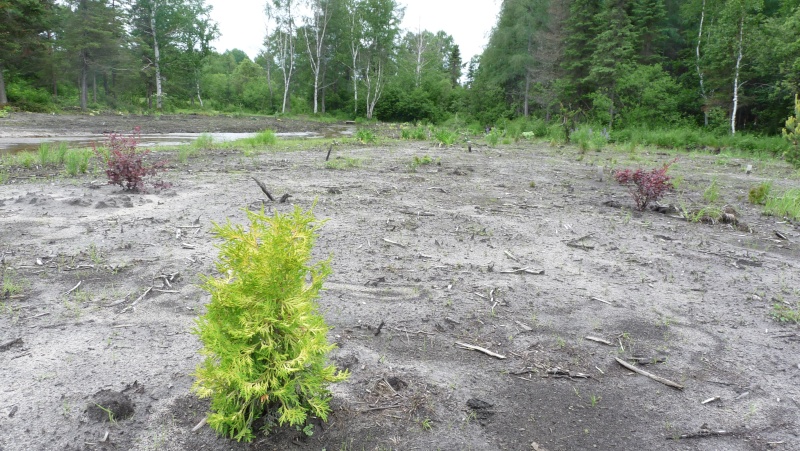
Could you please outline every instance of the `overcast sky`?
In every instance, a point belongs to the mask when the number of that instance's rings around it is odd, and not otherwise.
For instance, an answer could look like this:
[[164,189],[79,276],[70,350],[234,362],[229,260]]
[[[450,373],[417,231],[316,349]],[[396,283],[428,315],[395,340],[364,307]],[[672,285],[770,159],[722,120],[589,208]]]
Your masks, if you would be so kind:
[[[420,29],[435,32],[442,30],[452,36],[460,48],[463,62],[468,62],[473,55],[480,54],[488,39],[489,32],[495,24],[501,0],[398,0],[399,4],[406,7],[402,28],[413,31]],[[221,36],[214,44],[216,50],[221,53],[228,49],[238,48],[254,58],[261,49],[266,27],[266,19],[264,11],[266,0],[207,0],[207,4],[213,6],[212,17],[219,25]]]

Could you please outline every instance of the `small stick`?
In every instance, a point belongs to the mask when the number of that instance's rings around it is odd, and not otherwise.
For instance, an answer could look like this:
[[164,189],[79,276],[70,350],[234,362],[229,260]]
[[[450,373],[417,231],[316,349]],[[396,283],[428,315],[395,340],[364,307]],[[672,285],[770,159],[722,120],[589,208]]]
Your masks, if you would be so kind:
[[203,226],[197,225],[193,225],[189,226],[175,226],[176,228],[181,229],[198,229],[202,227]]
[[385,324],[384,320],[383,322],[382,320],[381,322],[377,328],[376,333],[375,331],[374,335],[377,336],[381,333],[381,330]]
[[518,258],[513,255],[512,253],[507,250],[504,250],[505,255],[506,255],[511,259],[517,262],[519,262]]
[[506,356],[499,354],[493,352],[487,349],[475,345],[465,344],[467,343],[456,342],[455,345],[463,349],[473,350],[478,351],[493,357],[500,359],[506,359]]
[[16,338],[0,345],[0,351],[4,351],[8,349],[9,349],[16,344],[20,344],[20,346],[23,342],[22,338]]
[[205,425],[207,421],[207,417],[204,417],[199,423],[192,428],[191,432],[196,432],[200,429]]
[[331,144],[327,153],[325,160],[326,162],[328,161],[331,154],[333,148],[333,144]]
[[499,271],[500,273],[507,274],[521,274],[540,275],[544,275],[546,270],[532,270],[527,267],[522,268],[510,270]]
[[515,323],[521,328],[525,331],[531,331],[534,330],[530,327],[519,321],[515,320]]
[[151,291],[162,293],[180,293],[180,291],[176,290],[171,290],[155,289],[155,288]]
[[81,280],[71,289],[64,294],[65,296],[68,295],[74,291],[78,288],[79,288],[82,283],[82,280]]
[[604,303],[608,305],[613,305],[611,302],[601,299],[597,297],[591,297],[590,300]]
[[196,247],[196,245],[184,242],[182,244],[182,248],[187,249],[195,249]]
[[383,410],[397,408],[401,407],[401,405],[399,404],[394,404],[396,405],[382,406],[374,407],[361,410],[361,412],[366,412],[370,411]]
[[661,377],[640,369],[632,365],[617,357],[614,358],[619,364],[628,369],[634,372],[652,379],[663,384],[680,390],[684,390],[684,386],[681,385]]
[[269,192],[267,189],[265,184],[254,177],[252,175],[251,177],[258,185],[264,194],[267,196],[269,200],[274,202],[275,199],[273,197]]
[[718,396],[716,396],[705,400],[701,402],[702,405],[707,404],[714,401],[718,400],[721,398]]
[[433,336],[437,334],[433,333],[422,331],[420,330],[415,332],[404,329],[402,329],[395,327],[394,330],[401,332],[417,334],[423,334]]
[[601,338],[592,336],[586,336],[585,339],[592,341],[597,342],[608,345],[609,346],[614,346],[613,343]]
[[603,375],[605,375],[605,373],[597,366],[594,367]]
[[386,238],[383,238],[383,242],[384,241],[390,244],[395,245],[402,248],[406,248],[406,246],[400,243],[390,240]]

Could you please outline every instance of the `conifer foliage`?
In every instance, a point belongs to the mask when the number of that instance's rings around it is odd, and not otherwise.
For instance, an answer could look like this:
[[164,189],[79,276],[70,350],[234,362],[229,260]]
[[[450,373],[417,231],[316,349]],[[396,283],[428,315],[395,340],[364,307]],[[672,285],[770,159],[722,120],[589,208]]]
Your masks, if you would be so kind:
[[330,269],[329,260],[309,264],[313,244],[320,226],[312,212],[295,208],[293,213],[272,215],[247,211],[250,226],[247,230],[238,224],[215,225],[214,231],[222,240],[217,265],[221,278],[205,277],[204,289],[212,295],[206,314],[199,318],[194,331],[205,345],[201,352],[206,358],[196,371],[195,393],[212,399],[208,424],[220,434],[241,441],[252,441],[254,421],[266,415],[265,433],[273,424],[303,426],[310,414],[327,421],[330,397],[326,384],[346,379],[347,374],[326,363],[326,355],[335,347],[327,342],[328,327],[320,314],[315,300]]

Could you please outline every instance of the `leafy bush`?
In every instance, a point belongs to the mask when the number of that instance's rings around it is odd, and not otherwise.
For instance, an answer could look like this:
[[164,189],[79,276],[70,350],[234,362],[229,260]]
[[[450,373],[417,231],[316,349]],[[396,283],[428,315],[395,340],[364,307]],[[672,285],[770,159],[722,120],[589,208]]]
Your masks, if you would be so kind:
[[326,420],[329,412],[330,395],[326,384],[346,379],[348,374],[326,364],[326,356],[335,347],[325,338],[329,329],[319,311],[315,301],[325,279],[330,273],[330,260],[309,265],[312,247],[320,227],[311,211],[305,212],[296,207],[292,214],[268,216],[248,211],[249,231],[237,224],[215,225],[214,231],[222,240],[217,268],[221,278],[205,277],[204,289],[212,295],[206,314],[199,318],[194,331],[205,345],[201,352],[207,358],[197,369],[193,390],[203,397],[212,398],[208,424],[219,433],[235,439],[249,441],[254,438],[252,427],[255,420],[267,414],[267,429],[276,422],[281,425],[303,426],[310,414]]
[[762,183],[750,189],[748,195],[748,199],[751,204],[758,205],[763,205],[765,204],[771,190],[772,184],[769,182],[762,182]]
[[449,146],[454,144],[458,138],[458,134],[452,131],[444,129],[437,129],[434,133],[434,137],[437,143],[441,146]]
[[360,128],[355,132],[354,136],[358,141],[365,144],[372,143],[376,142],[377,137],[374,131],[370,129],[366,128]]
[[[145,158],[150,154],[150,150],[146,149],[142,150],[137,147],[139,142],[140,128],[136,127],[133,133],[127,137],[121,134],[113,133],[109,134],[103,146],[108,151],[107,155],[93,143],[94,152],[100,159],[105,161],[107,167],[106,172],[109,184],[118,185],[129,191],[138,190],[144,188],[144,178],[148,176],[154,176],[165,170],[166,161],[160,161],[150,164],[145,163]],[[161,181],[153,184],[157,188],[167,187],[170,185]]]
[[635,170],[627,169],[614,171],[614,178],[621,184],[627,186],[630,193],[636,205],[636,208],[641,211],[645,210],[649,203],[660,199],[673,188],[669,175],[665,174],[676,159],[659,168],[649,171],[645,171],[640,168]]
[[796,168],[800,168],[800,100],[796,94],[795,98],[794,115],[789,117],[785,123],[785,127],[782,131],[782,135],[791,145],[789,149],[784,152],[784,156],[788,162]]

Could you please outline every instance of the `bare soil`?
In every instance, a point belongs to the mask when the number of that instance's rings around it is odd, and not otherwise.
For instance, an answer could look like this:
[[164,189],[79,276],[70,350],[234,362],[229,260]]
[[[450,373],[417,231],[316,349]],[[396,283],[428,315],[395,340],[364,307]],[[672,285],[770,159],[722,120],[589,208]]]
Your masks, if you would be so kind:
[[[682,182],[663,202],[695,208],[703,205],[702,192],[715,178],[720,189],[718,204],[734,207],[738,224],[687,223],[675,213],[633,212],[628,192],[609,177],[611,168],[626,166],[656,167],[673,156],[647,151],[634,156],[610,149],[581,155],[576,148],[524,142],[501,147],[439,148],[426,143],[388,143],[334,148],[332,158],[347,158],[351,169],[326,169],[327,143],[292,153],[268,152],[246,157],[240,152],[214,150],[170,168],[171,190],[132,194],[104,184],[99,174],[71,179],[46,168],[16,173],[0,189],[0,248],[5,279],[21,290],[6,291],[0,304],[0,448],[4,450],[546,450],[725,450],[800,449],[800,328],[771,318],[774,304],[800,302],[800,229],[789,221],[764,215],[746,200],[749,188],[772,179],[777,191],[798,183],[788,166],[712,155],[683,155],[670,172]],[[353,373],[348,381],[333,386],[333,411],[328,423],[316,423],[312,437],[286,427],[246,445],[221,438],[201,423],[209,404],[190,393],[200,343],[190,330],[210,297],[199,288],[200,274],[215,275],[216,240],[210,232],[212,222],[245,222],[245,208],[287,212],[297,205],[307,210],[316,201],[316,217],[327,220],[315,250],[318,259],[332,255],[333,272],[318,302],[338,346],[331,361]],[[146,132],[204,132],[222,118],[183,117],[169,123],[163,116],[158,121],[129,120]],[[82,124],[86,131],[104,131],[106,117],[59,117],[64,129],[42,124],[40,115],[13,130],[45,126],[57,133]],[[621,367],[618,358],[682,386],[678,390]],[[227,131],[248,131],[281,126],[238,117]],[[263,180],[275,196],[291,193],[287,204],[268,202],[251,177]],[[433,164],[413,167],[414,157],[432,156]],[[481,347],[503,358],[460,347],[456,343]],[[292,124],[306,131],[320,124]]]

